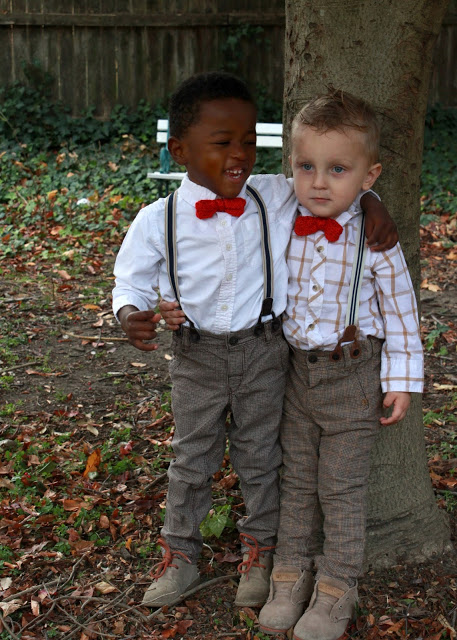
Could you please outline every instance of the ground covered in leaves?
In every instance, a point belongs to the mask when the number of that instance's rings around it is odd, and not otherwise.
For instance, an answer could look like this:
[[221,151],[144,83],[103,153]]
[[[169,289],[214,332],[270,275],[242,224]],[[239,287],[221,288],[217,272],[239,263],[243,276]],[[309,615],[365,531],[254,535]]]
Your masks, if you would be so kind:
[[[2,314],[0,441],[0,638],[42,639],[143,638],[262,638],[257,631],[257,611],[233,608],[236,568],[240,558],[233,524],[243,507],[236,477],[227,463],[215,479],[214,508],[204,524],[205,542],[201,568],[208,585],[176,605],[154,613],[140,605],[150,569],[158,553],[155,545],[163,514],[173,421],[169,401],[169,335],[162,332],[159,351],[147,356],[127,344],[109,309],[113,255],[84,258],[76,270],[71,249],[60,264],[16,258],[3,262],[0,284]],[[456,250],[452,245],[457,239],[456,220],[443,215],[422,228],[422,317],[428,386],[424,398],[424,420],[431,475],[439,506],[450,514],[454,545],[456,541],[457,488],[457,453],[456,418],[457,386],[456,319],[457,315]],[[367,575],[360,583],[360,614],[348,638],[456,638],[457,566],[451,555],[424,566],[403,566]]]
[[[148,573],[159,554],[156,543],[164,512],[173,423],[167,367],[170,357],[169,336],[162,331],[159,350],[148,356],[127,344],[111,313],[112,264],[126,224],[140,202],[155,199],[148,182],[138,177],[134,191],[138,202],[126,194],[132,183],[156,157],[125,136],[121,145],[99,149],[87,159],[68,149],[27,160],[20,150],[0,153],[0,216],[5,218],[0,270],[0,640],[131,638],[259,639],[256,610],[233,608],[237,568],[240,558],[234,525],[243,507],[238,481],[227,460],[215,478],[213,508],[203,525],[205,544],[200,567],[206,584],[175,605],[153,613],[139,604],[149,579]],[[448,513],[454,547],[457,539],[457,348],[457,220],[451,186],[441,193],[437,208],[422,218],[422,323],[426,362],[427,387],[424,396],[424,423],[431,478],[439,507]],[[430,640],[456,637],[457,566],[451,553],[424,566],[398,566],[384,572],[370,573],[360,581],[360,614],[346,636],[356,639],[403,638]],[[435,175],[454,177],[456,171],[428,163],[422,177],[433,191]],[[449,159],[440,143],[439,163]]]

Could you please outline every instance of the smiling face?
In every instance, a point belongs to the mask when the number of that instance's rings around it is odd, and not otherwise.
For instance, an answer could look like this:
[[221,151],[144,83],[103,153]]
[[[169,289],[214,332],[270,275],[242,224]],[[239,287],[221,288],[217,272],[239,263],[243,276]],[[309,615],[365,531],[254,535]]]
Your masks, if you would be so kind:
[[169,141],[169,150],[176,163],[186,166],[189,178],[194,182],[209,189],[221,198],[236,198],[251,173],[256,157],[256,110],[254,105],[247,101],[234,98],[224,98],[202,102],[198,120],[188,128],[181,138],[171,137]]
[[295,194],[299,202],[313,214],[320,217],[335,218],[348,209],[361,189],[365,190],[371,188],[381,171],[381,165],[370,161],[364,133],[356,129],[346,128],[342,130],[331,129],[325,132],[321,132],[307,125],[300,125],[293,129],[292,142],[292,152],[289,158],[293,173]]

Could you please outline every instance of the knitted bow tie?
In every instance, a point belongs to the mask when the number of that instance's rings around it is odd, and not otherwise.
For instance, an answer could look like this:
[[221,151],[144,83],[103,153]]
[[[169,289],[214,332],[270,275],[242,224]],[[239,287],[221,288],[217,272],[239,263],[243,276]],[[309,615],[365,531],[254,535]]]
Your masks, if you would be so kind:
[[295,222],[294,230],[297,235],[304,236],[312,234],[318,231],[324,231],[326,239],[330,242],[335,242],[340,236],[343,230],[343,228],[337,221],[332,218],[323,218],[311,216],[298,216]]
[[237,197],[235,198],[224,199],[202,200],[196,202],[196,216],[200,219],[207,219],[212,217],[217,212],[226,212],[233,216],[237,217],[241,216],[244,211],[246,201],[242,198]]

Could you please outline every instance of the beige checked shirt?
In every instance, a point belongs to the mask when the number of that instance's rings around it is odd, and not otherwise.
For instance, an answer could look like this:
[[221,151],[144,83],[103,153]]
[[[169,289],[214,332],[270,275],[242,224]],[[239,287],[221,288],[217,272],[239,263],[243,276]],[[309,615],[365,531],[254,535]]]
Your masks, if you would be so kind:
[[[326,240],[324,233],[319,231],[309,236],[298,236],[292,232],[288,255],[289,280],[288,298],[284,328],[285,335],[290,344],[304,350],[333,350],[344,331],[349,290],[360,215],[354,204],[336,219],[344,228],[338,241],[331,243]],[[385,340],[382,351],[381,382],[383,391],[421,392],[423,388],[423,354],[420,336],[416,301],[409,273],[400,245],[398,243],[393,249],[379,253],[367,251],[361,291],[358,323],[361,337],[374,336]],[[299,207],[301,215],[311,215],[305,208]]]

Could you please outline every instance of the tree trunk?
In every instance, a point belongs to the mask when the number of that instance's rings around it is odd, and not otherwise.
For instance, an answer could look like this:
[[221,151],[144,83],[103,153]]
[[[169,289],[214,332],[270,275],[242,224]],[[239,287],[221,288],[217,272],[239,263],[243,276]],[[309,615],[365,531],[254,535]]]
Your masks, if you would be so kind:
[[[448,4],[447,0],[331,0],[286,0],[285,85],[284,93],[285,161],[288,154],[288,133],[292,118],[305,102],[331,85],[363,97],[375,107],[381,126],[381,158],[383,174],[375,186],[397,223],[402,245],[417,292],[420,277],[419,232],[419,192],[424,124],[434,44]],[[374,452],[369,491],[369,514],[366,557],[368,566],[391,566],[401,559],[417,562],[449,547],[449,533],[444,514],[437,508],[427,468],[420,397],[413,398],[407,418],[399,425],[382,429]]]

